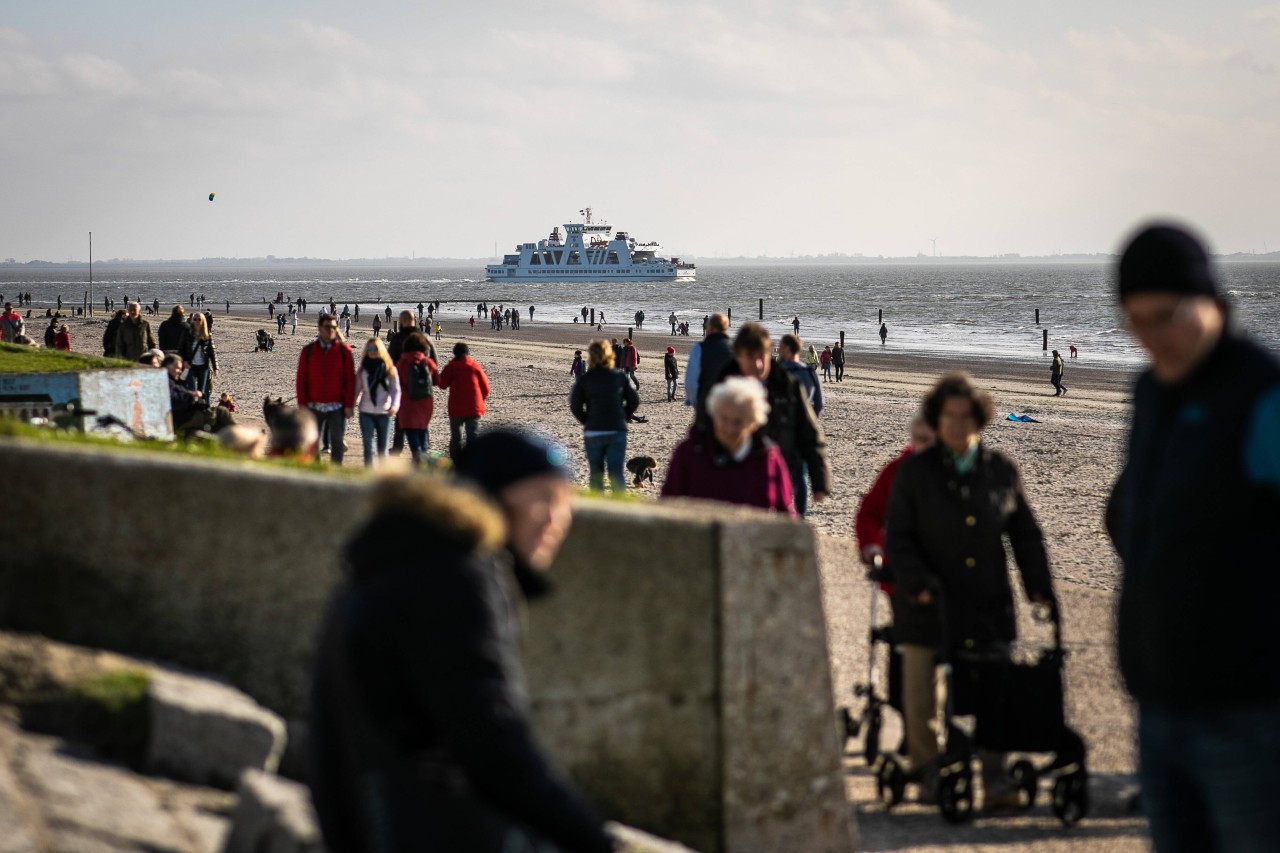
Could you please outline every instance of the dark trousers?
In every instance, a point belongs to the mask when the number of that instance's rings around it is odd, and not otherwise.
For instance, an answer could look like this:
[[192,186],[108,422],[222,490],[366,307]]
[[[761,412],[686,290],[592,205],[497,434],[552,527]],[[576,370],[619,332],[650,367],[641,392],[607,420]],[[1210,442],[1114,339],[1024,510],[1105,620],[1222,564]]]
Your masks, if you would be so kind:
[[788,465],[792,486],[794,503],[798,515],[802,517],[807,513],[807,502],[806,463],[802,460],[788,460]]
[[844,370],[844,366],[841,362],[841,364],[834,364],[835,372],[835,381],[842,381]]
[[1280,811],[1275,807],[1280,794],[1280,705],[1274,703],[1263,706],[1196,710],[1169,710],[1144,706],[1139,709],[1139,737],[1141,800],[1150,822],[1151,839],[1160,852],[1280,850]]
[[[449,452],[451,458],[456,459],[460,454],[464,446],[468,446],[476,439],[480,417],[449,417],[450,433]],[[463,433],[465,429],[465,443],[463,439]]]
[[394,456],[402,453],[405,445],[405,434],[400,424],[398,416],[394,420],[394,430],[392,440],[391,452]]
[[342,465],[345,451],[344,444],[344,436],[346,425],[346,419],[344,409],[339,409],[328,412],[321,412],[313,409],[319,431],[323,439],[327,441],[333,464]]

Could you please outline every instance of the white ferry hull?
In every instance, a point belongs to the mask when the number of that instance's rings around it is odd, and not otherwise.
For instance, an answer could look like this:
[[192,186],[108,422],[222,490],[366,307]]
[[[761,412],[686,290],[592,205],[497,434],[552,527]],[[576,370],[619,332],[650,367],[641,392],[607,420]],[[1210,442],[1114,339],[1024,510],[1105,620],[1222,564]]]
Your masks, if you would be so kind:
[[579,281],[591,282],[600,281],[687,281],[696,279],[696,270],[684,270],[664,272],[622,269],[591,269],[587,268],[571,269],[563,269],[551,267],[535,268],[519,268],[500,265],[494,265],[486,268],[486,277],[488,281],[545,281],[557,283]]

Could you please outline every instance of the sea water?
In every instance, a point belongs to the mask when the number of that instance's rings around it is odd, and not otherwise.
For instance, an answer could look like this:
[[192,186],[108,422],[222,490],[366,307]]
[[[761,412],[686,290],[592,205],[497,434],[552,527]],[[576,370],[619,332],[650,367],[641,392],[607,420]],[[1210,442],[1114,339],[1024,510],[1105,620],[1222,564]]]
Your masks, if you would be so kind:
[[[178,302],[187,306],[191,292],[207,297],[206,307],[220,312],[227,299],[239,308],[257,304],[267,320],[266,301],[282,293],[288,298],[306,297],[315,310],[332,299],[340,306],[360,304],[363,315],[389,305],[394,312],[438,299],[443,303],[439,316],[448,335],[474,314],[477,302],[519,308],[527,324],[530,304],[536,307],[533,321],[570,323],[584,306],[604,314],[610,336],[635,324],[635,313],[642,310],[649,333],[667,332],[672,311],[699,337],[704,315],[731,310],[734,324],[761,318],[775,336],[791,331],[793,318],[799,317],[801,338],[821,348],[837,341],[843,330],[848,349],[1026,360],[1042,358],[1043,330],[1049,330],[1049,348],[1065,351],[1074,343],[1088,363],[1125,369],[1142,362],[1142,354],[1124,327],[1114,299],[1113,263],[944,263],[702,265],[694,282],[485,282],[481,265],[458,267],[275,263],[268,265],[218,263],[208,265],[95,266],[94,275],[95,312],[101,309],[103,297],[160,300],[162,317]],[[1280,352],[1280,263],[1226,262],[1216,267],[1240,327]],[[0,293],[9,301],[18,291],[30,291],[39,310],[61,297],[67,306],[81,305],[88,286],[85,265],[0,265]],[[880,317],[889,331],[885,346],[879,341]]]

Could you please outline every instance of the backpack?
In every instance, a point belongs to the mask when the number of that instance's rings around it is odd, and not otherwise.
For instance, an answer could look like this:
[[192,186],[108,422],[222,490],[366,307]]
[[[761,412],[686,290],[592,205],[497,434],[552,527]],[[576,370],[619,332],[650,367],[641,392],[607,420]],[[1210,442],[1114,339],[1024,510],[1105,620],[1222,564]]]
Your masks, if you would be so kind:
[[408,374],[408,384],[407,391],[409,398],[414,400],[429,399],[433,397],[433,383],[429,368],[426,361],[418,361],[411,365]]

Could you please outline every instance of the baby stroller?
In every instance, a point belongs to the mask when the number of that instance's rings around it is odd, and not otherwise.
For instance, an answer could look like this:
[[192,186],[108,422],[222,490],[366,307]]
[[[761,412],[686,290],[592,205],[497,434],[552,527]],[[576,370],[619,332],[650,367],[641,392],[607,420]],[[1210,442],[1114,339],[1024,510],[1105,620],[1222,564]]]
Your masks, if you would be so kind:
[[[1032,664],[1012,660],[1004,650],[992,651],[968,647],[946,654],[947,643],[942,643],[942,670],[948,691],[943,717],[945,747],[934,765],[907,770],[898,754],[880,753],[878,740],[884,704],[901,711],[900,690],[901,669],[891,626],[876,626],[873,605],[868,682],[854,686],[854,694],[865,699],[863,712],[857,717],[845,709],[845,734],[852,738],[864,732],[863,755],[876,768],[877,795],[890,809],[904,800],[906,784],[923,782],[936,776],[937,800],[943,818],[957,824],[971,819],[974,809],[973,765],[977,749],[1004,752],[1049,754],[1049,760],[1038,762],[1021,757],[1006,769],[1019,791],[1019,808],[1027,811],[1035,805],[1041,777],[1052,779],[1052,812],[1066,825],[1073,825],[1087,815],[1089,806],[1086,748],[1081,736],[1065,724],[1062,670],[1066,653],[1062,646],[1060,614],[1055,604],[1034,606],[1035,621],[1052,624],[1053,642]],[[887,698],[877,693],[876,646],[882,642],[890,647],[889,685]],[[874,597],[878,597],[877,585],[885,579],[882,567],[876,564],[869,573]],[[955,725],[955,717],[973,716],[975,723],[970,733]],[[937,608],[945,637],[945,607]]]
[[273,352],[275,341],[273,336],[266,332],[266,330],[259,328],[256,334],[256,344],[254,352]]

